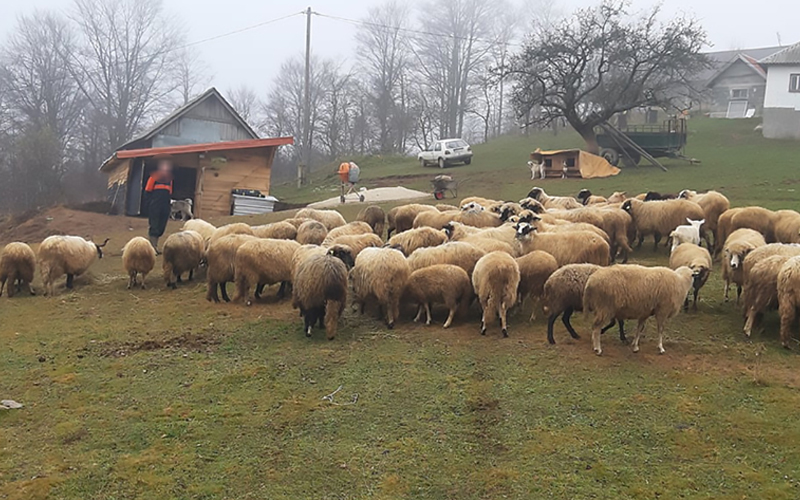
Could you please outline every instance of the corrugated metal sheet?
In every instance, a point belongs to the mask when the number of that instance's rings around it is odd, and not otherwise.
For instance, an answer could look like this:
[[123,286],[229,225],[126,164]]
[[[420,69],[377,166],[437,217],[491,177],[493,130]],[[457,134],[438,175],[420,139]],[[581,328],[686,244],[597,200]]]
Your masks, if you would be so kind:
[[254,215],[273,212],[275,203],[278,201],[276,197],[268,196],[265,198],[237,195],[232,195],[233,201],[233,215]]

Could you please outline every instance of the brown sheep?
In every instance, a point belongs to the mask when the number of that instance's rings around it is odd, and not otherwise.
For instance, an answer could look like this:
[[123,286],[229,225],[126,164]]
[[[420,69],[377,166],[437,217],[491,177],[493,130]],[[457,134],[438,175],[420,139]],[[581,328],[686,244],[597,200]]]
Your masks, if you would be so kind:
[[386,313],[386,323],[388,328],[392,329],[399,314],[399,305],[409,277],[411,273],[409,263],[400,251],[390,248],[366,248],[356,258],[352,274],[355,302],[363,314],[367,301],[374,298]]
[[406,257],[410,255],[419,248],[441,245],[447,242],[447,235],[442,231],[427,227],[420,227],[422,228],[411,229],[395,235],[390,238],[388,242],[389,246],[400,249]]
[[407,258],[412,272],[427,267],[439,264],[450,264],[460,266],[471,277],[475,265],[480,258],[484,256],[486,252],[471,244],[463,242],[449,242],[439,246],[420,248]]
[[297,237],[297,229],[293,224],[283,221],[275,223],[252,227],[253,235],[259,238],[272,239],[281,239],[292,240]]
[[721,214],[718,220],[718,228],[717,230],[719,239],[715,243],[715,255],[719,255],[728,236],[734,231],[741,228],[748,228],[757,231],[763,235],[767,243],[773,243],[777,241],[775,235],[775,212],[760,207],[752,206],[750,207],[732,208]]
[[207,289],[206,300],[218,303],[220,302],[218,289],[226,303],[231,301],[227,291],[227,283],[235,280],[235,256],[238,248],[246,242],[254,240],[255,236],[240,234],[233,234],[221,238],[210,244],[207,250]]
[[293,277],[293,308],[299,308],[304,320],[304,329],[306,337],[310,337],[313,325],[318,321],[325,326],[327,339],[332,341],[335,337],[338,323],[347,301],[348,268],[352,263],[352,256],[342,247],[331,248],[323,254],[313,254],[308,256],[299,263]]
[[247,305],[251,305],[253,301],[250,292],[252,286],[257,285],[255,297],[258,298],[263,287],[277,283],[281,284],[277,296],[278,300],[284,297],[287,285],[292,281],[292,262],[293,254],[300,246],[296,241],[288,240],[262,239],[256,239],[244,243],[237,249],[235,259],[235,278],[237,293],[236,300],[244,300]]
[[155,266],[156,260],[156,250],[146,238],[142,237],[134,237],[124,246],[122,254],[123,267],[130,278],[126,288],[130,289],[138,284],[137,281],[138,274],[142,274],[141,289],[145,289],[145,283],[147,275],[152,271]]
[[182,273],[189,272],[188,280],[192,280],[195,270],[199,268],[205,256],[205,241],[199,233],[191,230],[171,234],[166,240],[162,252],[162,265],[163,277],[167,286],[173,289],[177,289],[177,284],[182,282]]
[[324,241],[328,234],[328,230],[321,222],[314,220],[308,220],[300,225],[297,230],[296,241],[302,245],[310,244],[317,245],[321,245]]
[[343,245],[349,247],[351,250],[354,258],[362,251],[366,248],[383,246],[383,242],[380,237],[373,233],[367,233],[369,234],[351,235],[346,235],[340,236],[328,242],[324,246],[328,247],[336,245]]
[[419,204],[407,204],[391,209],[387,215],[387,237],[391,237],[393,232],[398,234],[413,228],[413,224],[416,217],[420,212],[428,210],[438,210],[434,207],[429,205]]
[[610,252],[608,243],[592,232],[580,231],[561,233],[536,233],[536,227],[526,223],[519,223],[517,227],[517,237],[522,246],[522,254],[530,253],[531,251],[538,250],[544,251],[554,256],[558,262],[559,266],[578,263],[590,263],[605,266],[609,264]]
[[503,337],[508,337],[507,317],[507,310],[515,305],[517,301],[517,290],[519,286],[520,277],[519,266],[514,258],[503,252],[492,252],[487,254],[478,261],[473,272],[472,279],[473,286],[482,308],[481,329],[481,335],[486,335],[487,320],[491,316],[499,316]]
[[27,287],[30,294],[35,295],[31,285],[34,278],[36,262],[36,256],[30,246],[25,243],[19,242],[13,242],[6,245],[0,257],[0,297],[8,281],[8,296],[13,297],[17,291],[22,291],[23,287]]
[[416,322],[421,319],[423,310],[426,314],[426,325],[431,325],[431,303],[442,303],[449,309],[449,314],[442,328],[447,328],[451,325],[458,308],[468,306],[473,293],[471,281],[467,273],[460,267],[448,264],[439,264],[419,269],[411,273],[406,286],[405,297],[418,306],[418,312],[414,320]]
[[[520,279],[517,296],[520,304],[524,304],[525,300],[530,297],[537,301],[541,298],[545,283],[548,279],[559,267],[556,259],[548,253],[541,251],[534,251],[516,259],[520,273]],[[535,319],[537,307],[534,305],[530,320]]]
[[371,205],[366,207],[359,212],[356,219],[358,221],[365,222],[370,225],[373,231],[377,236],[382,237],[386,223],[386,215],[383,209],[376,205]]
[[641,247],[643,241],[646,236],[652,235],[654,240],[654,250],[657,250],[661,238],[667,236],[679,226],[684,224],[687,219],[700,220],[704,217],[703,209],[697,204],[688,200],[678,199],[644,202],[637,199],[629,199],[622,204],[622,209],[632,216],[633,223],[639,235],[639,242],[637,246]]

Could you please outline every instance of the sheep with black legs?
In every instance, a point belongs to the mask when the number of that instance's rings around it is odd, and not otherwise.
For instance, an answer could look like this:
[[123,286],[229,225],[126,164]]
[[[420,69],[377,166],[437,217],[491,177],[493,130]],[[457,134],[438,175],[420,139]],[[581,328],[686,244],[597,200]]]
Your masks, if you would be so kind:
[[[692,286],[693,292],[693,309],[697,311],[697,302],[700,289],[705,285],[712,269],[712,259],[708,250],[696,244],[690,243],[683,243],[674,248],[670,256],[669,267],[674,270],[683,267],[688,267],[693,270],[694,277]],[[684,310],[688,310],[688,303],[689,299],[687,295],[684,305]]]
[[237,296],[235,300],[243,300],[246,305],[252,305],[254,298],[250,294],[252,287],[256,286],[255,298],[258,298],[263,287],[280,283],[280,288],[277,294],[277,299],[283,299],[287,287],[292,281],[292,259],[296,250],[300,248],[300,244],[291,240],[256,239],[244,243],[237,249],[234,261]]
[[706,242],[709,249],[713,248],[708,237],[708,231],[714,236],[714,244],[717,245],[718,229],[718,221],[720,216],[730,208],[730,203],[727,197],[716,191],[709,191],[705,193],[700,193],[690,190],[684,190],[680,192],[678,197],[684,199],[695,202],[703,209],[705,223],[702,228],[703,234],[703,238]]
[[542,295],[544,286],[549,277],[559,268],[558,263],[556,259],[548,253],[541,251],[533,251],[516,259],[519,268],[520,278],[517,294],[519,304],[523,305],[527,298],[532,298],[535,302],[530,318],[531,321],[535,319],[538,302]]
[[361,252],[355,260],[355,265],[352,271],[353,287],[355,302],[363,314],[367,302],[374,299],[385,313],[385,318],[388,328],[392,329],[399,314],[399,305],[411,272],[409,264],[402,252],[391,248],[367,248]]
[[72,290],[74,277],[84,274],[95,260],[103,257],[102,249],[109,242],[107,238],[103,244],[98,245],[81,237],[75,236],[64,236],[58,235],[46,238],[39,247],[38,254],[39,266],[45,289],[45,294],[53,296],[54,292],[54,281],[63,275],[67,275],[66,287]]
[[219,292],[225,302],[231,302],[227,290],[227,283],[235,280],[235,258],[238,248],[245,243],[256,239],[255,235],[235,234],[223,237],[209,244],[206,257],[207,265],[207,289],[206,300],[216,303],[220,303]]
[[597,270],[588,279],[584,292],[584,310],[593,316],[592,336],[593,350],[598,355],[602,354],[600,335],[603,328],[613,320],[617,321],[631,319],[638,320],[636,335],[633,342],[633,352],[639,352],[639,341],[647,321],[652,316],[656,317],[658,336],[658,351],[663,354],[663,333],[667,321],[679,312],[693,283],[694,273],[687,267],[682,267],[676,270],[660,267],[646,267],[635,265],[618,265]]
[[514,258],[503,252],[492,252],[487,254],[478,261],[473,272],[472,279],[473,288],[482,307],[481,334],[485,336],[487,327],[487,320],[496,316],[500,319],[503,337],[508,337],[507,316],[507,311],[516,304],[520,277],[519,266]]
[[123,247],[122,256],[123,266],[130,279],[126,288],[130,289],[138,284],[137,279],[139,274],[141,274],[141,289],[145,289],[145,283],[147,275],[152,271],[155,266],[156,260],[156,252],[151,243],[145,237],[134,237]]
[[449,264],[461,267],[470,277],[478,260],[487,253],[472,244],[456,241],[433,247],[420,248],[407,258],[412,272],[423,268],[441,264]]
[[473,293],[471,281],[466,271],[460,267],[448,264],[439,264],[422,268],[412,272],[409,277],[406,287],[404,297],[418,307],[418,311],[414,321],[419,321],[424,311],[426,315],[426,325],[431,325],[431,304],[443,303],[448,309],[449,314],[442,328],[449,328],[459,308],[468,306]]
[[318,322],[325,327],[327,340],[333,340],[336,334],[338,323],[347,301],[348,275],[348,270],[353,264],[353,259],[348,248],[341,246],[333,246],[322,253],[311,253],[298,263],[293,276],[293,307],[300,310],[301,315],[304,319],[304,330],[306,337],[311,337],[313,325]]
[[217,229],[215,226],[201,219],[192,219],[185,222],[182,227],[182,231],[191,230],[198,232],[207,242],[209,240]]
[[[603,267],[592,264],[569,264],[555,271],[545,282],[542,299],[544,311],[548,318],[547,338],[550,344],[555,344],[553,331],[555,322],[559,317],[573,339],[579,339],[580,337],[571,325],[570,319],[573,313],[583,311],[583,301],[585,285],[591,275]],[[623,343],[627,343],[624,331],[624,322],[619,320],[619,328],[620,338]],[[611,323],[602,329],[602,333],[613,327],[617,322],[615,318]]]
[[171,234],[165,242],[162,251],[162,267],[163,277],[167,286],[173,289],[177,289],[177,283],[182,282],[182,274],[188,272],[188,279],[192,280],[195,272],[201,265],[205,257],[206,242],[198,232],[191,230]]
[[30,294],[34,295],[31,285],[34,278],[36,262],[36,256],[30,246],[22,242],[13,242],[6,245],[0,257],[0,296],[2,296],[4,288],[8,282],[8,296],[13,297],[17,291],[22,291],[23,287],[27,287]]
[[570,210],[574,209],[581,208],[584,206],[579,201],[572,197],[554,196],[550,196],[540,187],[535,187],[528,193],[527,197],[535,200],[539,202],[547,209],[557,209]]
[[328,234],[328,230],[321,222],[314,220],[307,220],[300,225],[297,230],[296,240],[299,244],[304,245],[308,244],[321,245],[324,241]]
[[729,301],[729,291],[731,284],[737,285],[737,298],[736,303],[738,304],[741,296],[743,283],[743,262],[749,253],[758,248],[766,245],[763,235],[758,232],[751,229],[743,228],[730,233],[724,245],[722,253],[722,278],[725,282],[724,293],[724,300]]
[[660,241],[688,219],[699,220],[705,217],[702,208],[697,204],[688,200],[676,199],[660,201],[645,202],[635,199],[629,199],[622,204],[621,208],[631,216],[639,238],[638,246],[641,247],[643,241],[646,236],[653,236],[654,242],[654,249],[657,250]]
[[440,245],[447,242],[447,236],[443,231],[434,229],[429,227],[421,227],[419,228],[411,229],[395,235],[389,239],[388,245],[394,247],[401,249],[404,255],[409,256],[416,250],[420,248]]
[[356,218],[357,221],[365,222],[370,225],[373,231],[377,236],[382,237],[386,223],[386,214],[382,208],[376,205],[371,205],[366,207],[359,212]]
[[328,231],[334,228],[345,225],[347,223],[343,216],[336,210],[321,210],[310,208],[303,208],[296,213],[295,217],[300,218],[306,218],[316,220],[325,225]]

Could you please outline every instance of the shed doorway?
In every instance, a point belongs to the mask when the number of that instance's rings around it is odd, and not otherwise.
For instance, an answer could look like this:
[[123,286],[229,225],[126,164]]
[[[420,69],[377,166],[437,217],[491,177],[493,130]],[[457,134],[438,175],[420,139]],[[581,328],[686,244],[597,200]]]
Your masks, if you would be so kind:
[[[178,200],[191,199],[194,203],[197,184],[197,169],[190,167],[182,167],[176,164],[173,168],[173,192],[171,196],[172,200]],[[144,189],[149,178],[157,167],[157,161],[146,161],[144,168],[144,181],[142,182],[141,193],[140,215],[145,217],[148,216],[148,209],[147,198]]]

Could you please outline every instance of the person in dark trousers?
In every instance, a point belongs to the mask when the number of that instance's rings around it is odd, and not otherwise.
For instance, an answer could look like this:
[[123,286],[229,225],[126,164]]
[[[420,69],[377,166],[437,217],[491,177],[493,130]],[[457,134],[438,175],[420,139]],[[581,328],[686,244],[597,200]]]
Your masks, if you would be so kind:
[[171,198],[173,187],[172,162],[166,159],[162,159],[158,161],[157,170],[151,174],[145,187],[145,191],[149,198],[148,202],[149,228],[148,234],[150,243],[152,244],[157,253],[160,253],[158,249],[158,242],[160,237],[164,234],[171,210]]

